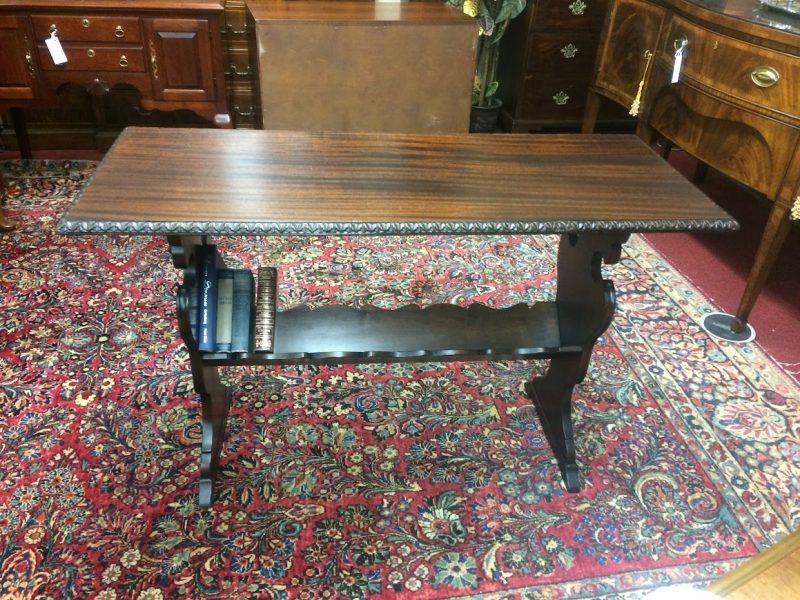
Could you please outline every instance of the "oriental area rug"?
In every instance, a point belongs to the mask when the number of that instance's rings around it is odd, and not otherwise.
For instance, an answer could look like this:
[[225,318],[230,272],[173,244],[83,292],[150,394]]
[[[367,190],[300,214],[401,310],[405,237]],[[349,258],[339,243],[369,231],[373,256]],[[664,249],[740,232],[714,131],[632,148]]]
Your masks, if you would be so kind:
[[[641,598],[657,588],[685,583],[700,589],[800,526],[800,390],[755,344],[735,345],[708,337],[697,324],[712,305],[639,237],[631,238],[618,265],[604,267],[618,289],[618,309],[613,323],[596,347],[587,377],[575,390],[573,411],[583,490],[568,494],[522,383],[546,367],[544,361],[260,368],[229,368],[222,373],[233,394],[215,502],[208,511],[197,508],[201,426],[185,348],[177,334],[174,301],[178,276],[163,238],[114,236],[62,237],[54,225],[97,166],[89,161],[19,161],[1,163],[10,187],[5,210],[17,229],[0,237],[0,599],[326,598],[477,599]],[[384,238],[223,238],[216,241],[230,266],[254,269],[264,263],[280,268],[279,305],[340,303],[393,307],[411,303],[481,303],[499,307],[554,297],[556,238],[548,236],[417,237]]]

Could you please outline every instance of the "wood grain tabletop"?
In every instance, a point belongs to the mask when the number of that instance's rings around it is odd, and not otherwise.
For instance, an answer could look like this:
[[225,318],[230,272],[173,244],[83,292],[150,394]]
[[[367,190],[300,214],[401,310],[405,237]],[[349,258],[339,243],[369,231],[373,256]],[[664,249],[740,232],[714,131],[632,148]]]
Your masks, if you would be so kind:
[[94,177],[58,225],[61,233],[198,234],[266,235],[271,234],[381,234],[558,233],[584,231],[638,231],[735,230],[737,223],[636,136],[621,134],[459,134],[445,135],[316,133],[273,131],[151,128],[127,128],[105,156]]

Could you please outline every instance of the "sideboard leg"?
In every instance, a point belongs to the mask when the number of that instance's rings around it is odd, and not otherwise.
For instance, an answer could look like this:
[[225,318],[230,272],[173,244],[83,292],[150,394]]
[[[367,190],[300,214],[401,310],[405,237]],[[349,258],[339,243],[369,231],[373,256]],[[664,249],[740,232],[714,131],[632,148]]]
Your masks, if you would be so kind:
[[757,298],[764,286],[791,228],[790,213],[790,206],[776,201],[772,208],[759,245],[754,262],[747,280],[745,290],[742,296],[734,319],[731,325],[731,332],[738,333],[745,329],[749,315]]
[[545,375],[526,382],[525,391],[533,401],[549,444],[559,464],[566,488],[569,492],[578,492],[581,486],[575,451],[575,440],[571,416],[571,399],[574,386],[585,378],[594,345],[612,321],[615,304],[615,293],[613,283],[602,278],[602,263],[613,264],[619,260],[622,246],[629,236],[624,232],[571,234],[562,235],[559,247],[557,270],[558,274],[556,302],[561,347],[576,347],[576,353],[553,358]]
[[14,226],[6,222],[3,206],[6,196],[6,182],[3,176],[2,172],[0,172],[0,233],[4,233],[13,230]]
[[196,391],[201,395],[202,427],[201,464],[199,495],[199,505],[204,508],[210,507],[212,501],[214,484],[225,428],[230,401],[230,390],[220,382],[218,371],[216,367],[204,365],[201,368],[200,386],[196,378],[195,383]]

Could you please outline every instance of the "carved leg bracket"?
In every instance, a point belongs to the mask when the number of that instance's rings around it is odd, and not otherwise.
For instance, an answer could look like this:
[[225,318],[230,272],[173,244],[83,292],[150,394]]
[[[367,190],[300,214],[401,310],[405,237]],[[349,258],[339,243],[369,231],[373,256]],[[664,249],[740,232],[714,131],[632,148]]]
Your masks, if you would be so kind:
[[560,337],[562,346],[581,346],[581,353],[553,358],[545,375],[526,382],[525,391],[534,403],[547,439],[558,462],[567,491],[576,492],[582,487],[576,460],[576,447],[571,415],[571,399],[574,386],[585,377],[594,344],[611,323],[615,304],[614,284],[602,278],[601,269],[603,262],[609,264],[618,262],[623,242],[629,237],[626,233],[563,235],[560,242],[558,261],[558,284],[557,299]]

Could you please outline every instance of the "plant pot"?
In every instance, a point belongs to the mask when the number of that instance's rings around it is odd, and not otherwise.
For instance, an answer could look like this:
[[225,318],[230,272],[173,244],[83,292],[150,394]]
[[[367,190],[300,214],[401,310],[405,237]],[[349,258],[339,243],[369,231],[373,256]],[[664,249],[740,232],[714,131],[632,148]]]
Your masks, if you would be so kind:
[[472,106],[470,116],[470,127],[469,131],[472,133],[490,133],[495,131],[497,124],[502,103],[499,99],[495,99],[491,105],[487,106]]

